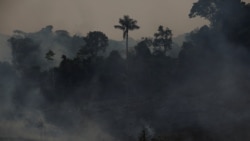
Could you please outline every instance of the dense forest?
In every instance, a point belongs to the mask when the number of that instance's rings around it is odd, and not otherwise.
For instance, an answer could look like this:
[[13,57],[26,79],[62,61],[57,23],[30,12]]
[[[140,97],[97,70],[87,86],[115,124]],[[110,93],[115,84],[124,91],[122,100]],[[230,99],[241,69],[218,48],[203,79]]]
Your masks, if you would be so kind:
[[190,19],[197,16],[204,18],[209,21],[209,25],[205,25],[186,34],[186,38],[177,57],[169,55],[174,48],[172,30],[160,24],[154,35],[146,35],[134,46],[130,46],[129,33],[135,30],[141,30],[135,19],[127,15],[118,19],[117,25],[109,25],[121,31],[121,36],[124,40],[123,46],[127,48],[123,50],[118,47],[121,43],[110,40],[106,34],[100,31],[91,31],[85,36],[71,35],[65,30],[53,31],[53,26],[49,25],[37,32],[27,33],[17,29],[8,41],[11,48],[12,62],[0,62],[0,140],[39,140],[43,141],[56,140],[85,140],[94,141],[105,140],[159,141],[248,141],[250,137],[250,85],[250,5],[240,0],[199,0],[193,4],[189,14]]

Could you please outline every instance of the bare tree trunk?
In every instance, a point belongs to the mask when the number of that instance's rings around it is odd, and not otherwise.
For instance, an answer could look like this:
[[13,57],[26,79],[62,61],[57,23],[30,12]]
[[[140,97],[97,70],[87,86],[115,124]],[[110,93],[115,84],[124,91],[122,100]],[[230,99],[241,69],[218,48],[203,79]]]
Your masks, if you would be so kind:
[[128,31],[125,32],[127,32],[126,35],[126,56],[127,58],[126,59],[128,60]]

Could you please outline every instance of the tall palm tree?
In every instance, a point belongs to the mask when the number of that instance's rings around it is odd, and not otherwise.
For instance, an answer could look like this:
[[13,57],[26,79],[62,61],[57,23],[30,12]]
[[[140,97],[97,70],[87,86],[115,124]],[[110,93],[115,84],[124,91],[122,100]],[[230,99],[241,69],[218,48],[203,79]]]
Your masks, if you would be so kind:
[[129,94],[129,89],[128,74],[129,74],[128,69],[129,68],[128,65],[128,34],[129,30],[132,30],[139,29],[139,26],[135,24],[137,24],[137,21],[133,19],[131,19],[128,15],[124,15],[124,17],[119,19],[119,24],[121,25],[116,25],[113,27],[119,29],[123,31],[123,39],[126,39],[126,55],[127,61],[126,65],[127,75],[127,92],[125,93]]
[[126,56],[128,59],[128,33],[130,29],[131,31],[137,29],[141,28],[137,25],[136,26],[137,22],[137,21],[131,18],[127,15],[124,15],[124,17],[119,19],[119,24],[121,25],[115,25],[114,27],[123,31],[123,39],[126,39]]

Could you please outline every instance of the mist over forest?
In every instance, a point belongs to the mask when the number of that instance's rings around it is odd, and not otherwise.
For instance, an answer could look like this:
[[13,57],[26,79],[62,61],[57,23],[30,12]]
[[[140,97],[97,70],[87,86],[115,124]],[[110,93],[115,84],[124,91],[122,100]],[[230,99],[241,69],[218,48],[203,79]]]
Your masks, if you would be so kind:
[[122,15],[117,21],[117,25],[110,25],[121,32],[121,41],[109,39],[107,34],[101,31],[90,31],[84,35],[72,35],[66,30],[54,30],[53,25],[48,25],[35,32],[27,32],[20,29],[15,30],[11,36],[0,34],[0,141],[129,141],[250,141],[250,135],[250,21],[250,4],[237,0],[197,0],[187,14],[190,18],[201,17],[209,21],[209,25],[205,25],[190,32],[173,38],[173,31],[166,25],[159,25],[154,34],[146,35],[139,40],[135,40],[128,35],[135,30],[142,30],[133,15]]

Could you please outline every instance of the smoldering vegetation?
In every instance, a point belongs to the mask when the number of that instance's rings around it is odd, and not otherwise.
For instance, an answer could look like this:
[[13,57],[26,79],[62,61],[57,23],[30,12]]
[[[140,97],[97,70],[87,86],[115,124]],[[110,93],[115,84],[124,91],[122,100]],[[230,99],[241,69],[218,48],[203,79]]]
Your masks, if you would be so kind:
[[213,0],[209,2],[201,0],[193,4],[189,17],[200,16],[209,20],[211,25],[206,25],[187,34],[177,58],[170,53],[174,49],[171,30],[161,25],[153,36],[144,38],[135,45],[130,45],[128,56],[126,57],[124,49],[125,45],[118,42],[109,40],[105,34],[99,31],[91,31],[85,36],[71,36],[65,30],[53,31],[52,26],[48,26],[35,33],[26,33],[22,31],[16,31],[8,40],[11,51],[11,62],[0,61],[0,140],[38,140],[43,141],[48,140],[88,140],[92,141],[105,140],[173,141],[221,141],[250,140],[250,123],[249,125],[250,113],[249,109],[250,103],[250,54],[249,50],[250,44],[249,40],[250,34],[250,5],[237,0],[221,1]]

